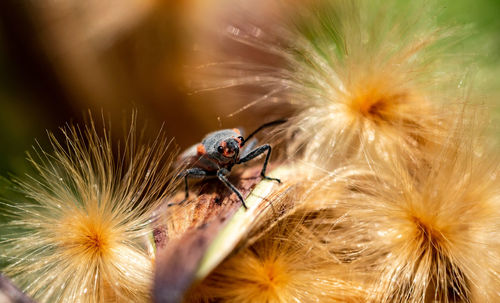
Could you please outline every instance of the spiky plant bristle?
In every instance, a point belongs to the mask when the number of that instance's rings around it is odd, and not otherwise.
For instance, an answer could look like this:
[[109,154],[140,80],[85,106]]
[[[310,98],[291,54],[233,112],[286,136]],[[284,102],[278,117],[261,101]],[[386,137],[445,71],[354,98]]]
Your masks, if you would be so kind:
[[[267,91],[266,95],[260,95],[255,104],[266,101],[280,102],[295,109],[286,128],[286,141],[290,155],[303,154],[304,160],[319,163],[324,167],[329,163],[334,167],[338,158],[364,159],[377,158],[402,158],[410,165],[417,165],[422,156],[422,150],[442,140],[448,119],[452,114],[452,108],[442,110],[441,106],[461,101],[462,92],[460,88],[463,72],[452,70],[457,67],[454,56],[442,54],[461,39],[456,30],[440,27],[435,20],[437,4],[433,2],[369,1],[332,1],[316,0],[292,5],[287,19],[277,18],[273,28],[260,29],[256,26],[231,27],[227,34],[235,40],[275,58],[276,66],[264,66],[250,63],[239,66],[232,61],[228,69],[239,67],[238,73],[227,71],[226,75],[233,78],[221,82],[220,87],[235,86],[254,86]],[[216,67],[224,69],[224,65]]]
[[290,216],[282,222],[267,232],[255,243],[232,255],[218,267],[204,280],[191,291],[186,302],[210,302],[214,300],[224,302],[271,302],[275,303],[286,302],[362,302],[367,292],[361,283],[356,283],[348,279],[349,275],[347,269],[340,262],[330,255],[324,246],[317,242],[303,226],[303,218],[296,216]]
[[63,145],[50,133],[53,152],[47,153],[39,148],[35,149],[36,157],[30,157],[35,173],[28,179],[16,181],[18,191],[26,197],[25,201],[13,201],[6,204],[13,219],[7,227],[11,232],[2,240],[2,255],[11,263],[4,269],[26,292],[41,302],[145,302],[149,301],[153,259],[148,250],[153,208],[158,207],[158,201],[166,189],[170,164],[168,143],[161,135],[149,145],[136,142],[135,116],[122,149],[114,148],[109,130],[105,130],[100,136],[93,123],[83,129],[69,126],[61,130],[66,140]]
[[436,150],[428,155],[428,163],[410,172],[403,166],[393,163],[389,164],[373,163],[371,170],[366,170],[364,175],[352,176],[346,180],[346,189],[340,193],[335,191],[335,210],[356,222],[344,232],[346,237],[352,236],[352,245],[362,247],[364,252],[355,258],[360,268],[373,275],[374,291],[369,302],[426,302],[434,300],[440,302],[494,302],[498,300],[500,244],[498,240],[500,213],[500,198],[498,172],[498,159],[487,153],[477,137],[467,139],[467,133],[463,129],[453,134]]

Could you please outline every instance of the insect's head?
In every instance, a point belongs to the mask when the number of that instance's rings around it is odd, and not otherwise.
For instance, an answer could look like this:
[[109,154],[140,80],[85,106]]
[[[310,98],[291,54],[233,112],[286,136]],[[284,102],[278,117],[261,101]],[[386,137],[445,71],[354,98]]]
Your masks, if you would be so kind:
[[221,139],[218,144],[217,148],[217,152],[224,157],[228,158],[232,158],[239,153],[239,150],[243,143],[244,139],[239,130],[237,129],[233,129],[231,134],[230,134],[226,137]]
[[225,129],[208,134],[204,139],[201,144],[198,145],[197,150],[198,155],[202,155],[207,154],[211,157],[219,160],[220,161],[226,162],[237,157],[240,149],[244,143],[244,139],[238,129]]

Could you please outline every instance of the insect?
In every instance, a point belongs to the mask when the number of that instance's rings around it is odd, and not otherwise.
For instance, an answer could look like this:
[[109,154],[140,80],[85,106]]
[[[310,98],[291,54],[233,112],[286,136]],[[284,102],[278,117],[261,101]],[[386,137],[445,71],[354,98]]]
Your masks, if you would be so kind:
[[[266,176],[266,170],[271,153],[271,147],[268,143],[255,148],[256,140],[249,141],[254,135],[263,129],[268,127],[286,122],[286,120],[277,120],[262,125],[253,132],[245,139],[242,135],[239,129],[226,129],[217,131],[207,134],[201,143],[194,145],[181,154],[180,159],[186,161],[190,167],[179,174],[178,178],[184,178],[185,190],[185,199],[189,197],[188,186],[188,178],[197,178],[216,177],[238,197],[245,209],[247,209],[243,196],[240,192],[227,178],[230,173],[233,166],[239,164],[244,163],[253,159],[262,154],[267,152],[265,160],[260,174],[262,178],[275,181],[282,183],[279,179]],[[245,146],[248,141],[250,143]]]

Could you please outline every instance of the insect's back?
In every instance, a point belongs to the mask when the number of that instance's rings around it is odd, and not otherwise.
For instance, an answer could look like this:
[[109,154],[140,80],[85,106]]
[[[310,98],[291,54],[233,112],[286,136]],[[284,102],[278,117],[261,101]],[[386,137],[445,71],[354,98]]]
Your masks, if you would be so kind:
[[215,131],[210,133],[206,135],[202,141],[202,143],[204,146],[207,154],[213,155],[217,153],[217,149],[221,142],[229,138],[236,138],[241,135],[234,130],[232,129],[225,129],[223,130]]
[[180,162],[185,163],[189,166],[194,166],[205,170],[209,172],[215,171],[226,165],[230,162],[234,162],[234,160],[228,159],[222,156],[218,150],[218,148],[222,142],[229,138],[237,138],[241,135],[236,130],[228,129],[215,131],[208,134],[204,137],[201,143],[193,145],[183,152],[179,157]]

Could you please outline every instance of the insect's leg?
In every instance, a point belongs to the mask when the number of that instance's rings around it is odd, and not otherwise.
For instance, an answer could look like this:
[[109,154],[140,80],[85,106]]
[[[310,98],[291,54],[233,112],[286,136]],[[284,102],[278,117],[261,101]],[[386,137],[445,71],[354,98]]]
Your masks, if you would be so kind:
[[255,149],[242,158],[236,163],[238,164],[243,163],[253,159],[254,158],[267,151],[266,157],[260,175],[265,179],[277,181],[279,183],[281,183],[280,179],[274,178],[269,177],[265,175],[271,152],[271,147],[269,144],[265,144]]
[[226,169],[221,169],[217,171],[217,175],[218,179],[226,185],[229,189],[235,193],[240,200],[242,204],[245,209],[249,209],[248,208],[245,203],[244,199],[242,195],[236,187],[232,184],[229,181],[226,177],[225,175],[229,173],[230,172]]
[[243,148],[240,155],[240,158],[245,158],[256,146],[258,142],[256,139],[251,139],[250,141],[246,141],[248,142]]
[[187,199],[189,195],[188,188],[188,177],[193,178],[203,178],[208,174],[203,169],[197,168],[189,168],[191,169],[187,169],[180,173],[178,177],[182,177],[184,178],[185,188],[185,199]]

